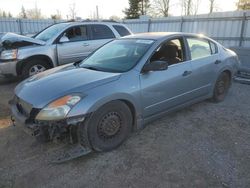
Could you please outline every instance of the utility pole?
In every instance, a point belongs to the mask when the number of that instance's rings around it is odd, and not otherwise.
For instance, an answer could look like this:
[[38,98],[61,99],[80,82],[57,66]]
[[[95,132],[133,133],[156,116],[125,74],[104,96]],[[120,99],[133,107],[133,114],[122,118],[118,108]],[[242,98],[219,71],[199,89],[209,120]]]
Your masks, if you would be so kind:
[[144,15],[144,0],[142,0],[142,15]]
[[98,4],[96,7],[96,15],[98,21],[99,19],[99,13]]

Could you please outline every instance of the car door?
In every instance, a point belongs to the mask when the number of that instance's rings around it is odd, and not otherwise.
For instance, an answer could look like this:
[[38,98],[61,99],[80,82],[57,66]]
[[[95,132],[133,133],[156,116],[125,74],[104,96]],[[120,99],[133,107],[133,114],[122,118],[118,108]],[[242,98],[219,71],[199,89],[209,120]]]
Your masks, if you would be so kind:
[[58,61],[60,65],[75,62],[82,60],[87,57],[92,50],[92,49],[89,43],[90,36],[89,35],[89,30],[87,25],[77,25],[79,26],[74,26],[68,29],[63,33],[62,37],[66,38],[66,41],[60,42],[60,39],[57,45],[57,47]]
[[[141,94],[142,101],[143,107],[143,114],[144,118],[152,116],[155,114],[163,112],[182,104],[192,99],[192,80],[193,82],[192,71],[190,61],[186,61],[186,53],[184,43],[182,38],[178,38],[167,41],[158,48],[154,53],[148,63],[157,60],[162,59],[160,51],[163,45],[173,43],[178,46],[178,52],[173,52],[177,55],[171,55],[174,56],[178,56],[173,64],[168,59],[169,66],[167,70],[150,72],[140,74]],[[169,53],[168,52],[163,53]]]
[[186,38],[189,51],[190,58],[193,71],[193,77],[194,79],[193,84],[194,94],[196,97],[200,97],[208,94],[211,90],[213,86],[213,83],[216,78],[217,67],[220,62],[220,57],[219,57],[217,45],[211,41],[203,38],[193,37],[188,37]]

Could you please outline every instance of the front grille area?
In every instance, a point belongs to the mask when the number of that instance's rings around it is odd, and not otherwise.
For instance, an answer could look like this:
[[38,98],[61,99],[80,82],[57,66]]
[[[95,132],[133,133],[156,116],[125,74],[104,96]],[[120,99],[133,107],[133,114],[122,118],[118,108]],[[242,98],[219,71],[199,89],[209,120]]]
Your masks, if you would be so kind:
[[16,96],[15,99],[15,104],[17,108],[17,109],[19,112],[20,113],[26,117],[29,117],[32,110],[32,105],[31,105],[28,103],[24,101]]
[[29,115],[25,108],[19,103],[17,103],[16,106],[19,112],[26,117],[30,116]]

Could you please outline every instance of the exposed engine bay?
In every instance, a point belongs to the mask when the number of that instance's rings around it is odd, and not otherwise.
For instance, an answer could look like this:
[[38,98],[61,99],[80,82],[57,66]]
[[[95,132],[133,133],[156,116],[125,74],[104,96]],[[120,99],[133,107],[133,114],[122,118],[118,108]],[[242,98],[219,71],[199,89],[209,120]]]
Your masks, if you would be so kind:
[[1,33],[0,36],[0,52],[4,50],[15,49],[22,47],[36,45],[45,45],[45,42],[34,38],[21,35],[20,35],[13,33]]

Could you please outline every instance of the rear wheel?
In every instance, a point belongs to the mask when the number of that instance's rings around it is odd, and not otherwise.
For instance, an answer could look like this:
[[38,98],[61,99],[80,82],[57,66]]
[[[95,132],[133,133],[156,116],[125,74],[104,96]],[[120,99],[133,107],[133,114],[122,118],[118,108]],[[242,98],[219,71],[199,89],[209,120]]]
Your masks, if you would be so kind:
[[231,82],[230,75],[228,73],[224,72],[222,73],[221,73],[216,82],[214,90],[213,96],[212,98],[214,102],[222,102],[225,98],[225,97],[227,94],[230,87]]
[[92,115],[88,121],[87,126],[87,130],[89,141],[93,149],[97,151],[108,151],[113,149],[119,146],[128,136],[132,129],[132,115],[130,110],[128,106],[124,103],[120,101],[113,101],[103,106],[99,109]]
[[50,68],[49,64],[47,62],[43,60],[37,59],[38,60],[33,60],[29,62],[23,67],[22,72],[22,76],[23,78],[27,78],[34,75],[44,71]]

